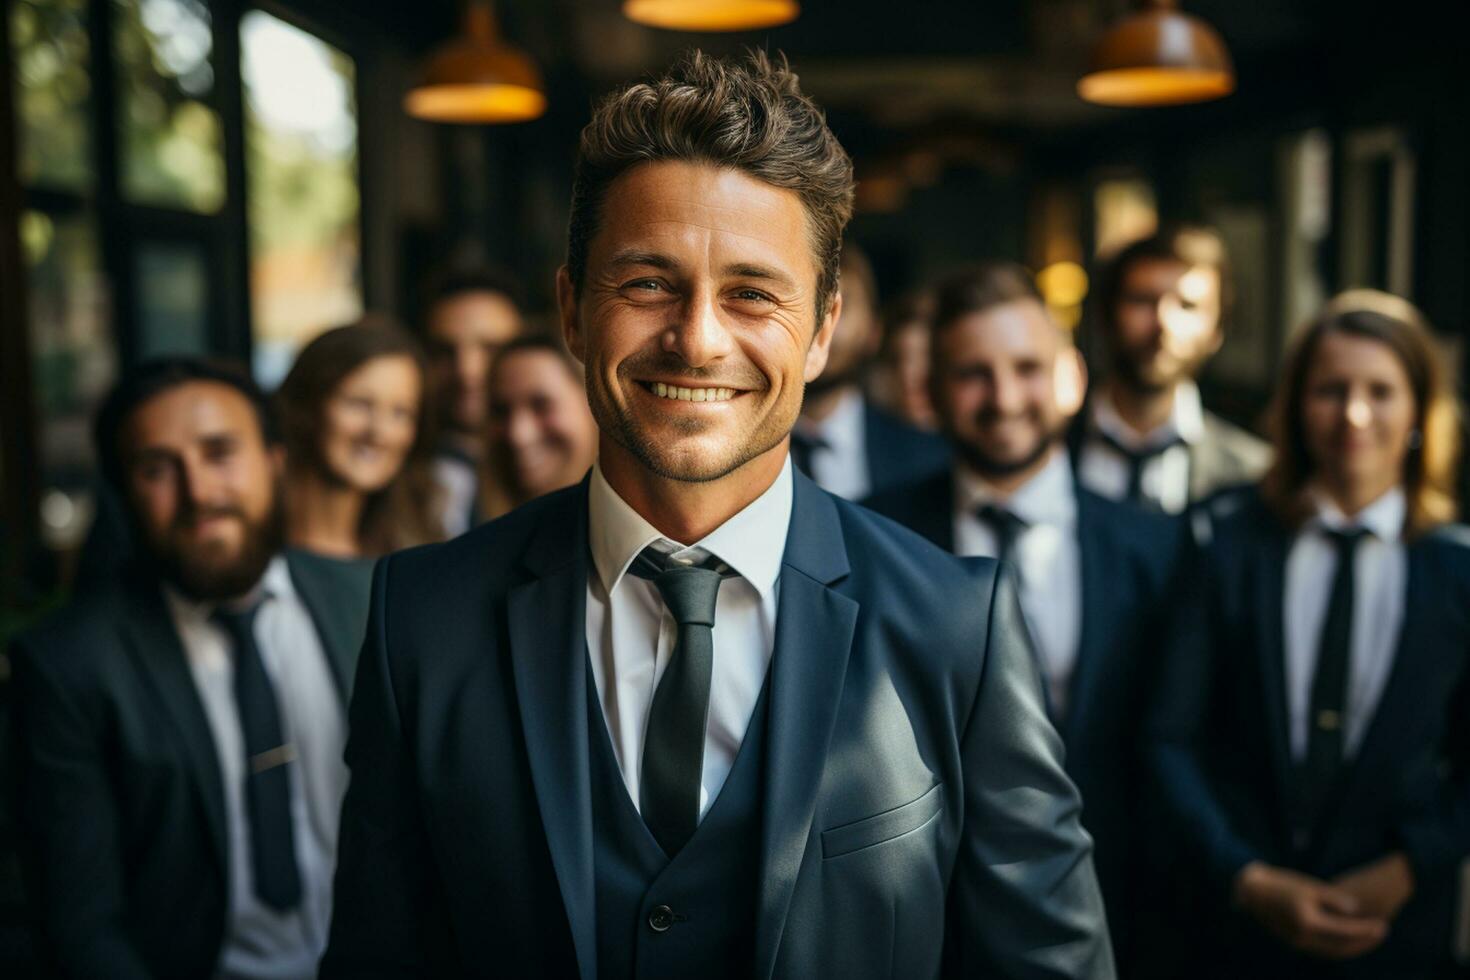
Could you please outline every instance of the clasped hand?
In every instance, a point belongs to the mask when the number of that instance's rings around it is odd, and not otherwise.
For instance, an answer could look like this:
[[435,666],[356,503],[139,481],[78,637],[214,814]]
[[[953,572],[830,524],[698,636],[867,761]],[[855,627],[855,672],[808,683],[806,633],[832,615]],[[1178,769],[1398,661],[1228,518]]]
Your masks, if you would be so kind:
[[1271,933],[1302,952],[1328,959],[1351,959],[1370,952],[1384,941],[1394,918],[1413,893],[1413,876],[1404,854],[1397,852],[1344,874],[1329,882],[1295,871],[1255,862],[1244,867],[1235,880],[1235,901]]

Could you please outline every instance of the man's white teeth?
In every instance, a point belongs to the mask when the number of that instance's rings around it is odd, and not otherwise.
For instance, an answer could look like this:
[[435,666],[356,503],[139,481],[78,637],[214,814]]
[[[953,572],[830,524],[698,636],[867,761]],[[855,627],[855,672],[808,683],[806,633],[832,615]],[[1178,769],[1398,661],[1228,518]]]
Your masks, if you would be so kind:
[[713,401],[723,401],[731,399],[735,393],[734,389],[724,388],[691,388],[674,386],[654,382],[651,386],[653,393],[660,397],[672,399],[698,402]]

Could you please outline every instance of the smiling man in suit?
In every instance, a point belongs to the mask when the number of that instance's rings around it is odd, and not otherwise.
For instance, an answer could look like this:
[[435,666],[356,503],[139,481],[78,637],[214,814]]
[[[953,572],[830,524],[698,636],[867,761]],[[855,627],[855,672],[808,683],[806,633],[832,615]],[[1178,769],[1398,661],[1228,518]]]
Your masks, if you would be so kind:
[[1147,877],[1141,872],[1140,725],[1168,587],[1183,544],[1182,522],[1106,500],[1078,487],[1061,439],[1067,419],[1080,403],[1085,375],[1076,351],[1051,319],[1028,271],[1012,263],[992,263],[946,280],[937,288],[931,380],[933,400],[958,461],[953,471],[870,500],[868,506],[916,530],[948,551],[1006,559],[1019,571],[1021,604],[1040,658],[1051,714],[1066,744],[1066,769],[1083,793],[1083,824],[1096,840],[1096,860],[1121,973],[1136,976],[1137,886]]
[[454,542],[385,558],[376,571],[371,622],[355,695],[333,933],[322,976],[896,976],[1105,977],[1113,974],[1105,923],[1075,790],[1063,772],[1010,579],[989,562],[965,563],[792,472],[787,443],[806,383],[820,374],[838,315],[837,260],[852,193],[851,163],[789,70],[757,53],[739,65],[692,53],[661,78],[611,94],[583,132],[573,194],[568,262],[557,278],[565,337],[586,370],[589,399],[601,430],[599,463],[582,485],[540,499]]
[[101,584],[14,645],[18,811],[29,890],[51,974],[69,977],[307,978],[313,975],[328,932],[338,811],[348,775],[342,762],[347,694],[366,620],[370,566],[281,551],[280,454],[264,397],[248,378],[230,367],[174,358],[143,364],[121,382],[100,411],[95,436],[104,474],[126,505],[140,553],[124,578]]

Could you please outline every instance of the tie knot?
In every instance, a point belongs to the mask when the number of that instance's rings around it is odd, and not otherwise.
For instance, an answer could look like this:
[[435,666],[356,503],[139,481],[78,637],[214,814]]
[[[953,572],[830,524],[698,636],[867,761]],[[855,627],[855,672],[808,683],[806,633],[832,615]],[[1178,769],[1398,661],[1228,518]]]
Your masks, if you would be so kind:
[[1168,439],[1145,447],[1130,447],[1111,434],[1105,431],[1098,430],[1098,434],[1104,443],[1131,463],[1141,465],[1161,456],[1170,450],[1185,443],[1181,436],[1175,435]]
[[734,574],[713,556],[698,564],[684,564],[650,547],[643,550],[630,566],[630,572],[653,583],[678,625],[714,625],[718,592],[722,579]]
[[253,625],[261,603],[255,602],[242,608],[229,609],[222,606],[215,609],[210,619],[227,632],[237,645],[252,634]]
[[1011,540],[1029,527],[1029,523],[1006,507],[994,504],[984,504],[976,510],[978,518],[989,525],[999,534]]
[[1323,528],[1328,539],[1332,542],[1340,556],[1349,555],[1354,553],[1358,544],[1371,533],[1365,528],[1356,526],[1348,528]]

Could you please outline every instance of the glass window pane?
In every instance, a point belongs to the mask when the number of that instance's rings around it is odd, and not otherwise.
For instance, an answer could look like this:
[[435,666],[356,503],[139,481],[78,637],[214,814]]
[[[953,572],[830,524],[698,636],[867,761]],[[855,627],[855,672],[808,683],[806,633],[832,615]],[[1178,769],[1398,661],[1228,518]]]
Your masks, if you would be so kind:
[[91,91],[86,0],[14,0],[11,9],[11,35],[14,57],[19,136],[19,174],[22,182],[70,190],[84,190],[90,187],[94,178],[89,115]]
[[314,36],[261,11],[249,11],[241,19],[242,72],[246,107],[247,200],[251,255],[251,284],[255,369],[259,381],[270,387],[283,376],[297,347],[322,330],[361,315],[359,203],[355,69],[352,59]]
[[200,0],[114,0],[113,44],[117,67],[120,137],[120,173],[123,196],[138,203],[174,207],[209,214],[217,212],[225,201],[225,174],[220,117],[209,104],[214,86],[210,9]]
[[48,545],[67,548],[77,543],[90,521],[92,476],[94,465],[90,428],[93,411],[116,377],[115,346],[110,333],[108,295],[99,252],[95,216],[84,213],[62,216],[27,210],[21,217],[21,236],[28,267],[30,335],[36,404],[39,423],[39,465],[47,502],[43,507],[43,531]]
[[192,244],[146,242],[136,248],[137,319],[139,330],[139,357],[146,358],[160,355],[209,354],[208,319],[208,278],[205,257],[200,247]]

